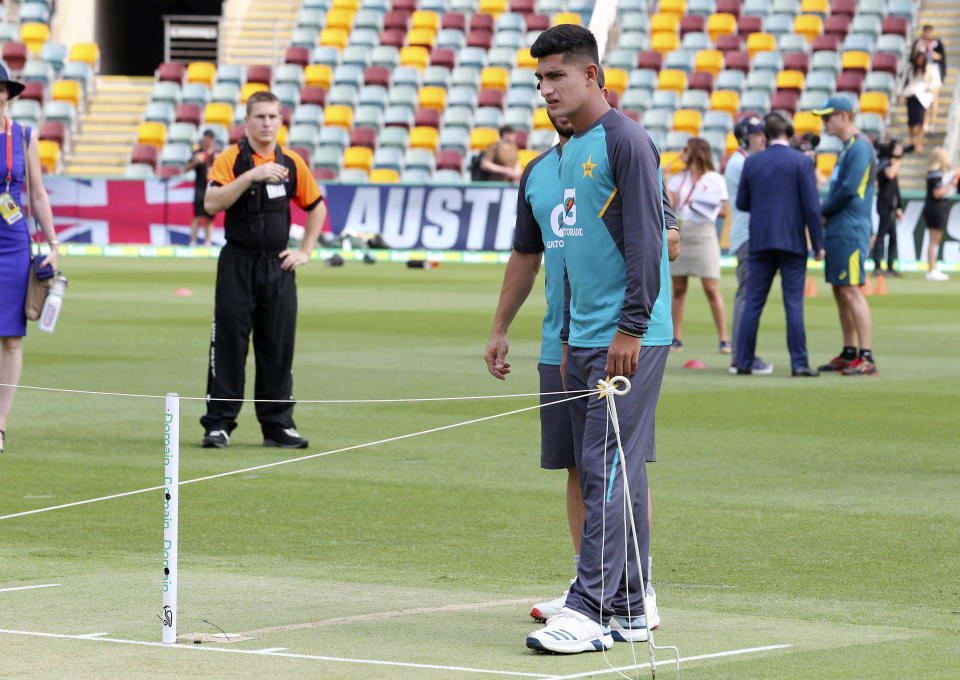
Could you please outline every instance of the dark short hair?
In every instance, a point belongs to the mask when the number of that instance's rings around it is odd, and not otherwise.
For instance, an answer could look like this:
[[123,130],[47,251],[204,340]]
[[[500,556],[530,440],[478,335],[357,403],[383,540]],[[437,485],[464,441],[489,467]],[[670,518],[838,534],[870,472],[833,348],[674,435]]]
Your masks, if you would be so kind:
[[500,135],[512,133],[516,131],[515,127],[508,124],[502,126],[499,131]]
[[215,133],[212,129],[208,128],[203,131],[203,132],[202,136],[205,137],[216,138],[216,134]]
[[769,140],[787,136],[788,122],[781,113],[770,112],[764,118],[764,130]]
[[600,61],[596,38],[591,31],[581,26],[568,24],[562,24],[550,28],[540,34],[530,49],[531,56],[536,59],[555,54],[562,54],[564,62],[573,57],[584,58],[599,66]]
[[602,89],[605,87],[605,77],[603,68],[600,66],[598,66],[598,70],[597,81],[599,88]]
[[281,102],[275,94],[268,90],[266,91],[259,91],[254,93],[247,99],[246,108],[247,115],[250,115],[255,104],[265,102],[271,103],[272,102]]
[[925,24],[922,28],[923,31],[932,30],[934,29],[934,26],[930,24]]

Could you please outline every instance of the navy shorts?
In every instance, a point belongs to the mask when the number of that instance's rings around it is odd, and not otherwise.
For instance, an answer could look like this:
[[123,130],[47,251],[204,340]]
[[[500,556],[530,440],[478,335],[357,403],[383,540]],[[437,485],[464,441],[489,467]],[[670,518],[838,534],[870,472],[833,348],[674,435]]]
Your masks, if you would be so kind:
[[[574,451],[573,436],[569,401],[551,406],[543,406],[540,410],[541,434],[541,468],[546,469],[564,469],[576,466]],[[538,365],[541,393],[561,393],[540,397],[541,406],[565,398],[559,365],[542,364]]]

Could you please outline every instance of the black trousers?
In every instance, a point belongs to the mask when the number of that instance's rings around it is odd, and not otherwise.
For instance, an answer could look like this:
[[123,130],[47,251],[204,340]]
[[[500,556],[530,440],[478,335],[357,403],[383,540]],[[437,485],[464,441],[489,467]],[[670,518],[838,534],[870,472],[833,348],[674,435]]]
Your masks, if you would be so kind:
[[888,270],[894,269],[894,262],[897,257],[896,208],[878,203],[877,207],[879,219],[878,230],[875,241],[872,255],[876,268],[880,269],[884,251],[884,238],[889,235],[889,244],[887,251]]
[[[276,252],[246,250],[229,244],[222,249],[218,262],[214,317],[211,338],[207,386],[207,398],[242,399],[244,394],[246,359],[252,330],[256,372],[254,399],[292,400],[292,371],[297,311],[297,298],[294,272],[283,270]],[[243,402],[211,400],[207,402],[207,413],[199,420],[206,430],[223,429],[232,433]],[[262,429],[274,427],[295,427],[292,415],[294,404],[290,403],[256,403],[255,410]]]

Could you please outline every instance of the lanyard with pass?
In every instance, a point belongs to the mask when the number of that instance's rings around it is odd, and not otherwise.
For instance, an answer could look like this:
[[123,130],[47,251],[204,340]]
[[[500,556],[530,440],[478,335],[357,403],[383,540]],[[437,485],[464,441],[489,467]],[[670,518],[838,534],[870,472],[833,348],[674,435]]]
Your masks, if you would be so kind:
[[688,171],[687,175],[692,178],[691,179],[692,182],[690,190],[685,200],[680,204],[679,209],[681,210],[691,201],[692,195],[696,188],[697,183],[698,183],[702,176],[702,174],[693,179],[691,174]]
[[18,204],[11,195],[9,190],[12,177],[13,156],[12,129],[11,119],[8,116],[5,120],[5,131],[6,133],[4,141],[6,161],[6,184],[4,192],[0,196],[0,216],[9,225],[13,225],[23,218],[22,212]]
[[12,124],[9,117],[5,117],[5,138],[4,142],[6,159],[6,182],[5,191],[8,192],[12,178],[13,150],[12,147]]

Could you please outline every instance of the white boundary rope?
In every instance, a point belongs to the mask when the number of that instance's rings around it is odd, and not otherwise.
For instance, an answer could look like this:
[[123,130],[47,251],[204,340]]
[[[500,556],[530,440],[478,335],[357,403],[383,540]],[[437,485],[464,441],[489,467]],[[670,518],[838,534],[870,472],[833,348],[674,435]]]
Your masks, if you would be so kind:
[[[178,482],[179,486],[226,477],[308,460],[334,454],[360,449],[460,427],[537,409],[591,396],[595,391],[590,390],[580,394],[544,404],[538,404],[506,412],[427,429],[417,432],[400,435],[303,456],[191,479]],[[129,496],[165,489],[164,484],[110,495],[0,516],[0,521],[25,516]]]
[[[203,396],[185,397],[177,397],[182,401],[225,401],[245,403],[283,403],[306,404],[358,404],[403,403],[500,399],[577,394],[579,396],[591,395],[595,390],[581,390],[583,391],[521,393],[515,394],[471,396],[374,399],[309,400],[287,399],[245,399]],[[166,395],[160,395],[96,391],[0,383],[0,387],[13,387],[18,389],[44,391],[101,396],[156,399],[166,399]]]

